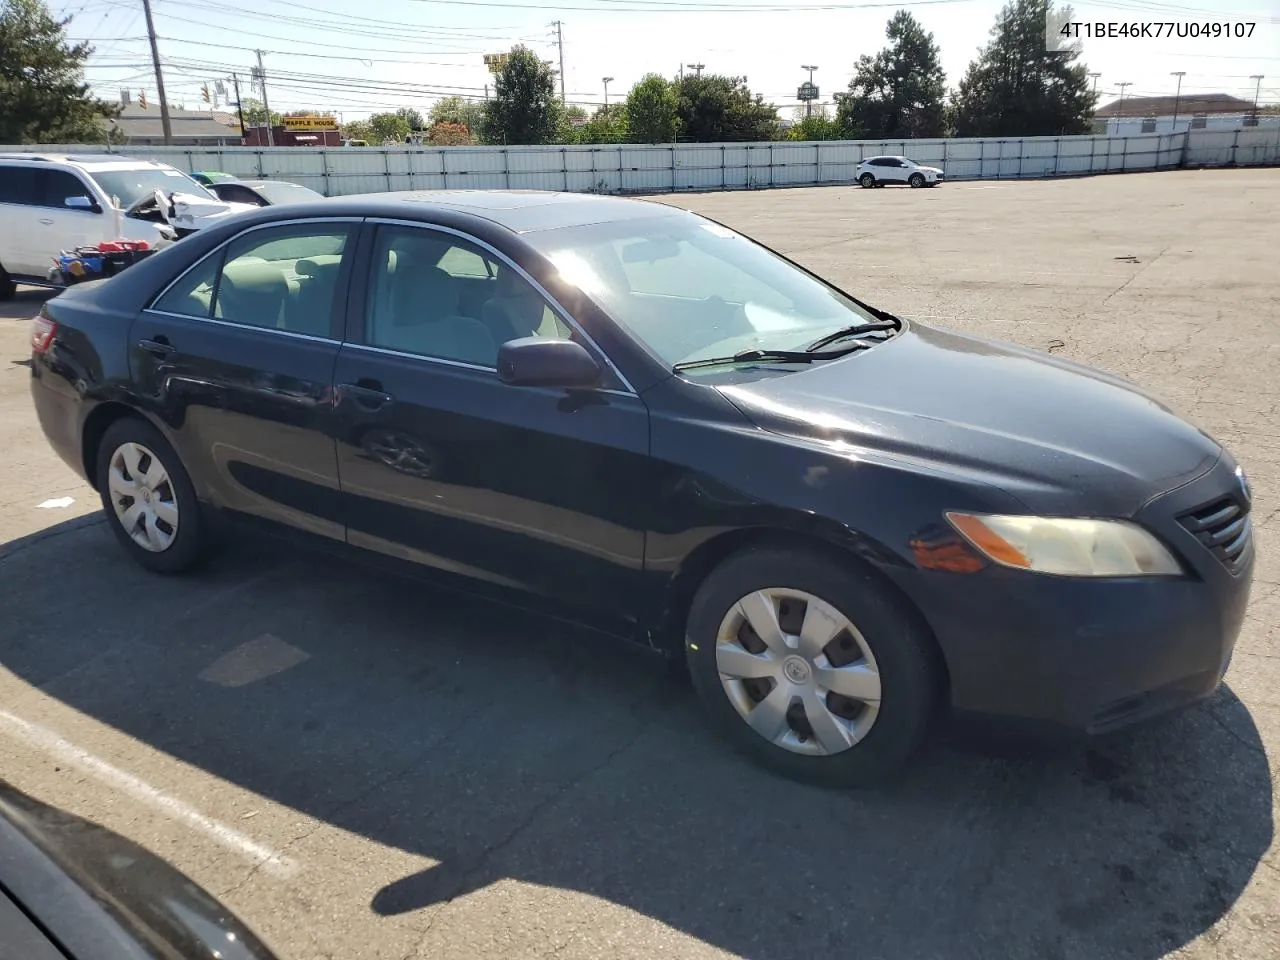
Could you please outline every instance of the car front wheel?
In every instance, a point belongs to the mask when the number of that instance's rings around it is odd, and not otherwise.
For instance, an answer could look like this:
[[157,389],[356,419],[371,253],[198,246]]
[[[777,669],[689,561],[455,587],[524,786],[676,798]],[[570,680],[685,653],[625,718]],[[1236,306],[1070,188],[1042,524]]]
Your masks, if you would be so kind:
[[829,786],[857,786],[881,781],[900,769],[923,742],[938,700],[938,669],[931,638],[917,616],[872,575],[819,554],[775,548],[743,551],[710,573],[693,600],[687,628],[686,653],[695,687],[714,724],[741,750],[785,777]]
[[870,173],[865,173],[860,176],[859,181],[860,185],[864,188],[870,188],[876,185],[875,177]]
[[147,569],[161,573],[179,573],[192,567],[205,555],[206,531],[192,484],[178,456],[157,429],[139,418],[127,417],[110,425],[98,449],[97,483],[107,520],[115,535],[135,561]]
[[909,178],[908,183],[913,188],[919,188],[925,186],[925,177],[919,173],[914,173]]

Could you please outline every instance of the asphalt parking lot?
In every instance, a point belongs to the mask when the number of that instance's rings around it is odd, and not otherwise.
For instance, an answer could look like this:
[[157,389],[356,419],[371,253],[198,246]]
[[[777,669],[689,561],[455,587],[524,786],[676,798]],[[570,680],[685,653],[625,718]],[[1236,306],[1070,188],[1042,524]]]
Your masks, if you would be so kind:
[[1009,756],[936,744],[904,781],[880,792],[830,793],[778,781],[738,760],[704,728],[691,692],[644,655],[561,626],[385,578],[311,555],[257,547],[228,551],[198,577],[162,580],[128,564],[101,521],[96,496],[48,451],[28,401],[27,322],[43,295],[25,290],[0,315],[0,763],[0,775],[21,789],[123,833],[171,861],[233,907],[285,958],[816,958],[1263,958],[1280,956],[1280,852],[1275,839],[1280,740],[1280,365],[1280,170],[1219,170],[1018,183],[952,183],[935,190],[824,188],[662,197],[739,227],[893,313],[1051,351],[1134,379],[1227,444],[1252,477],[1259,560],[1249,615],[1225,686],[1210,704],[1087,748]]

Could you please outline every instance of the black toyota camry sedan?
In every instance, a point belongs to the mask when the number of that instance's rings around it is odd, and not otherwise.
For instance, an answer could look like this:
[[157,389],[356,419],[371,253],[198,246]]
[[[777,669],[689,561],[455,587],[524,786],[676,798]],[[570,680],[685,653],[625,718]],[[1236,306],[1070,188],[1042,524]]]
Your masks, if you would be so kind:
[[903,764],[940,714],[1009,719],[1091,735],[1206,698],[1222,680],[1245,611],[1254,561],[1248,483],[1228,451],[1124,380],[1034,351],[939,330],[874,308],[720,223],[660,203],[572,194],[449,191],[355,197],[253,211],[192,236],[108,281],[74,287],[46,304],[33,326],[32,396],[49,443],[98,490],[121,548],[152,572],[182,572],[242,521],[581,621],[685,658],[712,722],[742,749],[789,776],[836,784],[868,783]]

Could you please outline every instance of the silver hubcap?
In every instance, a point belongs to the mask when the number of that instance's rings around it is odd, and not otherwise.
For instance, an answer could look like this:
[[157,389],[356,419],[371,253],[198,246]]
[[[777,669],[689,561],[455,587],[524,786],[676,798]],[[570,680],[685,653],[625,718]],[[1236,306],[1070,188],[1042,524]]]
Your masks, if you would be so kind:
[[108,484],[111,501],[117,518],[122,527],[139,546],[151,552],[162,552],[171,545],[178,529],[179,511],[172,483],[160,460],[145,446],[135,443],[126,443],[117,448],[109,463]]
[[733,706],[756,733],[783,749],[806,755],[831,755],[850,749],[866,736],[878,718],[882,685],[874,657],[858,629],[832,605],[811,594],[788,588],[767,588],[742,597],[723,618],[716,642],[716,662],[723,688]]

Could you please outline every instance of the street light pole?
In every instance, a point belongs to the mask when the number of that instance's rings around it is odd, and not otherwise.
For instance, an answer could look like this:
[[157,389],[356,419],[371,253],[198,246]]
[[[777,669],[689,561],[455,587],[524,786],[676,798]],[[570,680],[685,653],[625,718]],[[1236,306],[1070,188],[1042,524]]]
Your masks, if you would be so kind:
[[615,78],[611,77],[602,77],[604,88],[604,106],[607,110],[608,104],[608,84]]
[[1173,128],[1171,132],[1176,133],[1176,127],[1180,104],[1180,89],[1183,75],[1185,77],[1185,71],[1175,71],[1170,74],[1177,77],[1177,87],[1175,97],[1175,106],[1173,120]]

